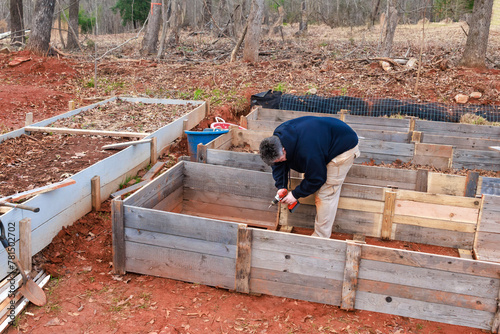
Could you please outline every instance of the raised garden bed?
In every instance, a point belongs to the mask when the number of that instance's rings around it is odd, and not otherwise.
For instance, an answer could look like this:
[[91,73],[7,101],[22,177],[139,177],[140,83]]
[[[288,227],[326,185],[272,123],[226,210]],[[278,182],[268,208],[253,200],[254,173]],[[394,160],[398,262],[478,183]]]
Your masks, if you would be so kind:
[[[65,151],[53,154],[60,156],[61,163],[66,159],[66,153],[74,162],[90,155],[105,158],[97,162],[88,163],[78,170],[78,162],[71,172],[58,169],[56,177],[69,176],[77,183],[53,191],[38,195],[29,200],[24,204],[40,208],[40,213],[12,209],[1,216],[2,222],[16,226],[14,234],[17,249],[20,238],[17,223],[23,218],[31,218],[31,245],[30,254],[34,255],[50,243],[53,237],[65,226],[71,224],[91,210],[93,202],[102,202],[118,189],[119,185],[145,167],[165,148],[183,135],[183,131],[194,127],[206,116],[206,104],[201,101],[192,101],[128,98],[115,98],[72,111],[6,134],[0,137],[0,146],[11,141],[28,140],[32,138],[56,139],[55,147]],[[130,124],[132,120],[124,118],[121,124],[119,118],[106,110],[98,122],[102,123],[107,114],[115,123],[113,131],[106,130],[84,129],[77,126],[71,128],[49,127],[54,124],[61,125],[66,121],[76,126],[76,119],[87,119],[85,115],[81,117],[77,115],[92,109],[103,112],[107,104],[126,105],[125,112],[132,110],[131,106],[138,106],[140,102],[149,112],[138,112],[143,116],[142,120],[134,116],[138,126],[142,126],[143,130],[147,127],[151,132],[138,133]],[[103,152],[101,144],[129,140],[138,138],[148,140],[148,144],[133,145],[114,154],[117,151]],[[157,117],[152,119],[153,125],[146,125],[152,114],[157,114],[163,105],[168,110],[176,110],[177,119],[171,114],[169,119],[165,118],[160,122]],[[7,256],[0,254],[0,277],[7,276]],[[50,165],[36,166],[33,159],[31,168],[42,170],[58,167],[54,164]],[[41,156],[50,154],[33,145],[32,153]],[[11,177],[5,182],[15,183],[16,171],[9,170]],[[42,181],[35,181],[30,172],[28,188]],[[65,143],[79,142],[80,148],[75,145],[64,146]],[[106,138],[117,134],[120,140]],[[189,106],[191,110],[188,114],[183,114]],[[11,190],[22,191],[27,189],[16,188]],[[73,134],[83,132],[86,136]],[[41,133],[56,134],[51,136]],[[98,134],[101,138],[92,137]],[[96,140],[95,146],[90,145]],[[177,105],[169,108],[168,105]],[[59,146],[56,140],[60,140]]]
[[[274,196],[275,191],[270,173],[182,161],[124,201],[115,199],[112,204],[114,269],[117,273],[132,272],[153,275],[236,290],[245,293],[261,293],[340,306],[345,309],[361,309],[490,330],[498,325],[500,315],[497,310],[500,282],[500,264],[375,246],[357,242],[318,238],[269,230],[276,225],[277,209],[267,210],[269,199]],[[412,192],[405,192],[408,202]],[[430,205],[425,199],[421,205]],[[251,223],[261,228],[251,228]],[[467,208],[471,212],[479,209]],[[469,198],[462,201],[475,201]]]

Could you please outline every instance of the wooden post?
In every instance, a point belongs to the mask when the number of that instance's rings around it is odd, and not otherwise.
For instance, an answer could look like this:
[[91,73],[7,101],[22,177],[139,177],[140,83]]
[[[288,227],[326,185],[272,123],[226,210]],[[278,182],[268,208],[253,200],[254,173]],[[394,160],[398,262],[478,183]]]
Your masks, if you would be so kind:
[[92,210],[95,211],[100,211],[101,207],[100,183],[100,177],[96,175],[91,180],[91,194]]
[[343,109],[341,109],[339,113],[340,113],[340,120],[344,122],[345,122],[346,116],[346,115],[348,112],[347,110]]
[[34,113],[30,112],[26,114],[25,125],[25,126],[29,126],[33,124],[33,114]]
[[75,101],[71,100],[68,102],[68,107],[69,111],[71,111],[75,109]]
[[411,142],[417,143],[421,143],[422,137],[422,132],[418,131],[413,131],[412,134]]
[[475,197],[476,195],[479,177],[479,173],[477,172],[468,171],[467,174],[465,187],[464,192],[464,196],[467,197]]
[[346,255],[346,259],[344,271],[344,276],[342,290],[342,295],[341,308],[345,310],[350,311],[354,310],[355,299],[357,287],[358,280],[359,266],[361,255],[361,245],[359,242],[351,241],[347,241]]
[[235,291],[245,293],[250,293],[250,281],[251,259],[252,230],[247,228],[247,225],[243,224],[239,224],[238,228],[237,241],[236,266],[235,281]]
[[121,275],[125,274],[125,245],[124,224],[124,220],[123,203],[121,199],[115,199],[111,201],[112,215],[112,236],[113,258],[113,270],[115,274]]
[[187,119],[183,121],[183,127],[182,138],[187,138],[187,134],[184,132],[189,129],[187,129],[188,125],[188,121]]
[[397,192],[387,189],[385,191],[385,199],[383,215],[382,219],[381,238],[385,240],[390,240],[392,233],[392,225],[394,214],[396,198]]
[[427,192],[428,190],[428,170],[424,169],[418,169],[417,172],[416,180],[415,191],[423,192]]
[[493,320],[492,329],[492,333],[499,333],[500,329],[500,290],[499,288],[498,296],[496,300],[497,304],[497,309]]
[[240,119],[240,126],[244,127],[246,130],[248,127],[247,120],[246,116],[241,116]]
[[153,166],[157,163],[158,159],[157,146],[157,139],[156,137],[152,137],[151,139],[150,148],[150,162],[151,166]]
[[410,116],[409,131],[410,133],[415,131],[416,117],[412,116],[411,118]]
[[19,236],[20,240],[19,249],[19,260],[21,265],[26,272],[31,272],[32,268],[32,245],[31,238],[32,240],[31,222],[31,218],[25,218],[19,221]]
[[200,142],[197,146],[197,162],[203,163],[207,163],[207,146],[201,143]]

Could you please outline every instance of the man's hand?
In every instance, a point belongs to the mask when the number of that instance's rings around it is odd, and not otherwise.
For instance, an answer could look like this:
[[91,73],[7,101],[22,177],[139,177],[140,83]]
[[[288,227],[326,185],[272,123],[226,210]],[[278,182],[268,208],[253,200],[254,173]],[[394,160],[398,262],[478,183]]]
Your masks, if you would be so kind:
[[291,191],[282,199],[282,201],[280,202],[290,205],[294,203],[298,201],[297,200],[293,195]]

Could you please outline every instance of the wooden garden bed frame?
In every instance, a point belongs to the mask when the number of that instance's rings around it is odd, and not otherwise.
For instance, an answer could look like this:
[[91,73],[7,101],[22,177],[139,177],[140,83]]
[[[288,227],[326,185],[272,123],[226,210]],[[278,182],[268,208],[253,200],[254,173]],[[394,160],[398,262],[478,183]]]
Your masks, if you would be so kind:
[[[65,113],[57,116],[0,136],[0,143],[7,139],[17,137],[26,133],[46,126],[60,119],[69,117],[115,100],[120,99],[131,102],[170,104],[190,104],[194,105],[191,112],[150,134],[146,134],[145,138],[148,144],[133,145],[71,176],[76,183],[69,186],[38,195],[23,204],[40,208],[40,212],[35,213],[18,209],[12,209],[0,216],[5,226],[15,226],[15,231],[10,231],[15,239],[16,253],[25,258],[29,259],[47,246],[62,228],[71,224],[92,210],[93,204],[100,203],[108,198],[126,178],[135,176],[137,172],[156,160],[158,154],[175,140],[183,135],[185,130],[193,129],[207,114],[208,105],[202,101],[194,101],[117,97],[113,98]],[[7,262],[8,258],[3,247],[0,251],[0,278],[4,278],[9,274]],[[31,223],[20,234],[20,223],[24,219]]]
[[251,130],[271,132],[280,124],[285,121],[302,116],[321,116],[341,119],[351,126],[363,139],[359,140],[362,154],[358,161],[367,162],[372,159],[377,163],[383,162],[390,163],[398,159],[404,162],[412,162],[423,165],[429,164],[439,168],[498,170],[500,163],[500,153],[489,148],[500,145],[500,126],[477,125],[430,121],[419,120],[415,118],[396,119],[392,118],[360,116],[349,115],[346,111],[339,114],[323,114],[317,113],[268,109],[257,107],[252,112],[242,119],[241,125]]
[[[268,203],[275,193],[271,173],[182,161],[125,200],[113,199],[112,208],[114,271],[119,274],[131,272],[153,275],[225,288],[244,293],[260,293],[339,306],[347,310],[359,309],[490,330],[497,333],[500,317],[498,306],[500,279],[500,264],[495,263],[379,247],[357,242],[326,239],[274,231],[278,209],[267,209]],[[479,214],[479,207],[474,201],[482,201],[484,211],[493,206],[492,213],[482,212],[481,218],[498,215],[498,197],[486,195],[482,200],[408,191],[396,192],[382,188],[366,191],[365,187],[353,185],[345,187],[341,211],[349,211],[350,204],[367,205],[380,211],[383,220],[377,228],[386,232],[395,232],[387,226],[403,216],[410,220],[416,218],[406,211],[398,212],[397,203],[412,207],[437,205],[436,198],[451,200],[439,205],[447,206],[456,213],[457,221]],[[486,218],[493,228],[498,228],[498,220]],[[346,192],[359,195],[346,202]],[[309,205],[303,204],[296,212],[297,216]],[[346,224],[356,225],[350,217],[345,217]],[[253,229],[250,224],[262,227]],[[463,226],[475,224],[463,222]]]

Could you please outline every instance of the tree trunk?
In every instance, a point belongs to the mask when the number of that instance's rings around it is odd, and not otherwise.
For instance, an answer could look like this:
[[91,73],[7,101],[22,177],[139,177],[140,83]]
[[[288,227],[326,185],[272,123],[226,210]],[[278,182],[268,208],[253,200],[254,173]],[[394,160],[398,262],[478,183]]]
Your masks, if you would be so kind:
[[305,0],[303,0],[301,3],[301,19],[299,25],[299,31],[296,33],[299,35],[307,35],[308,21],[307,4]]
[[67,49],[75,49],[79,47],[79,26],[78,22],[79,4],[79,0],[73,0],[70,2],[69,13],[68,31],[67,40]]
[[212,0],[204,0],[203,9],[203,25],[205,29],[212,30],[211,18],[212,14]]
[[11,43],[25,43],[24,33],[23,28],[24,30],[23,21],[23,0],[10,0],[10,28],[12,33],[11,38]]
[[[382,44],[382,57],[390,57],[394,36],[398,22],[398,11],[394,6],[388,7],[388,12],[386,20],[386,24],[385,35]],[[393,3],[395,7],[396,3]]]
[[172,47],[177,45],[179,41],[179,28],[181,19],[180,0],[171,0],[171,10],[169,22],[169,26],[170,30],[169,34],[167,38],[167,44]]
[[248,20],[248,26],[247,35],[245,39],[245,43],[243,53],[243,61],[252,62],[258,61],[259,48],[259,44],[261,31],[261,24],[263,15],[264,5],[264,0],[252,0],[252,8]]
[[369,30],[372,26],[374,26],[377,15],[379,8],[380,4],[380,0],[372,0],[372,8],[369,19],[368,26]]
[[475,0],[473,10],[472,17],[470,21],[470,27],[464,51],[459,64],[463,66],[481,68],[485,67],[485,63],[492,12],[493,4],[494,0]]
[[275,23],[273,25],[269,32],[269,35],[272,35],[281,34],[282,38],[283,36],[283,32],[282,30],[285,12],[282,6],[281,6],[279,7],[278,8],[278,14],[279,16]]
[[36,54],[41,55],[47,55],[49,51],[53,16],[55,5],[55,0],[37,0],[35,4],[34,17],[33,25],[29,40],[28,39],[27,49]]
[[145,35],[142,41],[141,49],[140,51],[143,56],[157,53],[157,48],[161,19],[162,8],[158,5],[153,5],[151,12],[150,10],[149,20],[147,24],[146,31]]
[[168,17],[169,9],[171,4],[169,0],[162,0],[161,13],[162,11],[162,31],[157,55],[157,59],[161,59],[162,58],[165,47],[166,38],[168,30]]

